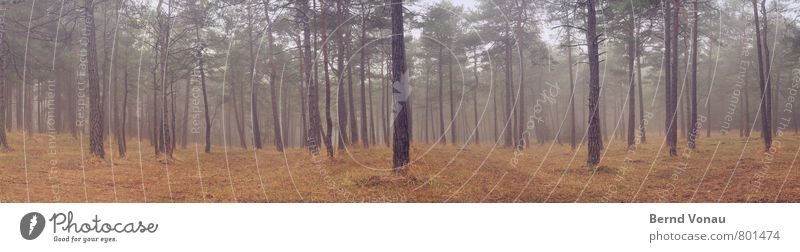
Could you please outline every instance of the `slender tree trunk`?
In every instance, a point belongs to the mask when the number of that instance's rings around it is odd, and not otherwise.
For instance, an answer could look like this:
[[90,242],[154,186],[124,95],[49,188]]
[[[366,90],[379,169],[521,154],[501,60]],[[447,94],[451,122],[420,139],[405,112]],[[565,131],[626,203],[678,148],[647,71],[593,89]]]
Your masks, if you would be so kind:
[[307,139],[309,150],[313,155],[319,154],[320,150],[319,141],[320,143],[321,127],[320,113],[318,106],[318,95],[316,77],[314,69],[316,67],[312,57],[317,57],[312,55],[311,46],[312,42],[311,39],[310,18],[313,14],[309,6],[309,0],[299,0],[300,10],[299,16],[302,18],[303,29],[304,65],[303,70],[307,75],[308,97],[309,125]]
[[432,115],[430,99],[431,84],[430,83],[430,58],[426,53],[425,58],[425,89],[426,87],[425,94],[425,112],[424,135],[425,143],[430,143],[432,133],[433,129]]
[[499,129],[498,125],[499,119],[499,114],[498,109],[499,111],[498,103],[497,99],[499,91],[496,86],[495,83],[496,83],[494,78],[495,74],[491,74],[491,82],[490,84],[493,91],[492,93],[493,105],[493,113],[494,117],[493,124],[493,131],[494,135],[493,138],[495,142],[499,142]]
[[[343,150],[346,144],[349,144],[349,139],[347,135],[348,125],[348,110],[347,101],[345,101],[347,94],[345,79],[345,68],[344,64],[345,50],[345,42],[346,38],[345,33],[340,31],[336,40],[338,45],[337,68],[337,113],[338,125],[337,129],[338,135],[338,149]],[[345,18],[344,7],[341,0],[336,1],[337,14],[339,25],[343,25]]]
[[479,90],[479,86],[480,82],[479,83],[478,66],[479,55],[476,46],[474,49],[474,69],[473,67],[475,81],[473,93],[473,106],[475,130],[475,144],[480,144],[480,120],[478,116],[478,109],[477,94]]
[[[127,64],[125,62],[123,77],[123,90],[122,109],[121,122],[118,124],[119,130],[117,141],[119,156],[122,158],[126,157],[127,148],[126,137],[126,130],[128,102],[128,92],[129,94],[128,85],[128,77]],[[127,63],[127,55],[126,58],[125,56]]]
[[[256,65],[258,53],[256,51],[256,43],[257,43],[253,37],[254,14],[253,13],[252,4],[248,0],[247,5],[247,26],[248,44],[250,60],[249,70],[250,70],[250,111],[252,123],[253,141],[254,148],[259,150],[263,148],[262,143],[262,139],[260,125],[258,116],[259,112],[258,106],[259,100],[258,96],[259,92],[258,86],[256,78],[258,72],[256,69]],[[269,1],[265,1],[264,6],[265,14],[267,22],[267,36],[271,36],[269,15],[268,6]],[[269,54],[273,54],[273,50],[269,50]],[[275,106],[275,101],[272,101],[272,105]],[[243,99],[241,103],[245,103]],[[271,65],[273,62],[269,61]]]
[[328,156],[332,158],[334,156],[334,152],[332,144],[333,124],[331,113],[331,92],[329,71],[328,46],[328,28],[325,0],[320,0],[321,5],[320,9],[322,13],[320,14],[322,19],[321,23],[322,27],[321,28],[322,36],[323,66],[325,86],[325,101],[326,123],[326,128],[323,134],[325,144]]
[[[10,119],[6,116],[11,113],[7,109],[8,107],[6,101],[6,90],[7,92],[6,81],[5,54],[0,54],[0,151],[5,150],[9,148],[8,142],[6,134],[7,120]],[[5,51],[6,38],[5,37],[5,27],[6,5],[0,5],[0,51]]]
[[[636,82],[635,78],[634,65],[636,57],[636,43],[638,43],[635,32],[635,18],[631,16],[629,31],[629,36],[627,57],[628,63],[628,98],[627,143],[629,149],[635,148],[635,131],[636,115],[635,111],[636,103],[635,94]],[[636,15],[632,13],[631,15]]]
[[744,90],[743,94],[744,96],[744,100],[742,112],[744,114],[742,123],[741,127],[742,131],[741,137],[749,137],[751,132],[750,116],[749,109],[750,108],[749,101],[749,68],[745,72],[745,84],[743,88]]
[[407,107],[410,89],[406,74],[405,58],[403,16],[403,0],[392,0],[392,67],[392,82],[395,107],[395,112],[393,146],[393,171],[397,172],[403,170],[409,161],[409,125],[408,123],[410,115],[409,111]]
[[438,92],[439,118],[440,127],[438,136],[442,139],[442,144],[447,145],[447,140],[446,136],[444,123],[445,123],[444,119],[443,92],[443,63],[444,59],[443,52],[443,46],[439,45],[438,69],[438,81],[439,83],[438,88]]
[[[517,142],[515,147],[519,149],[523,149],[527,147],[528,141],[527,135],[524,133],[526,128],[524,119],[527,118],[526,109],[525,81],[524,74],[525,76],[524,59],[524,53],[519,54],[519,55],[519,71],[520,80],[519,91],[519,96],[518,115],[516,119],[516,134],[518,138]],[[519,41],[520,45],[518,46],[522,47],[522,41]],[[521,15],[519,18],[522,19]]]
[[[640,132],[640,143],[646,143],[646,122],[644,108],[643,92],[642,83],[642,77],[641,54],[637,43],[636,48],[637,51],[636,56],[636,65],[637,69],[636,78],[637,76],[638,89],[640,117],[640,124],[639,128]],[[637,23],[636,28],[637,37],[639,33],[639,26]]]
[[762,99],[759,104],[762,123],[762,137],[764,137],[765,144],[765,148],[769,150],[771,143],[771,139],[767,136],[769,131],[769,123],[767,113],[768,115],[768,110],[764,92],[769,92],[765,89],[766,83],[766,75],[765,70],[763,46],[764,42],[762,39],[762,29],[759,16],[758,8],[756,0],[752,0],[754,19],[756,31],[757,57],[757,61],[759,73],[758,77],[760,90]]
[[[274,41],[272,25],[273,25],[269,12],[269,5],[270,1],[265,1],[264,7],[267,23],[267,30],[266,35],[267,37],[270,73],[269,79],[270,83],[270,96],[273,119],[273,125],[274,139],[276,150],[283,153],[284,147],[284,140],[281,134],[283,129],[281,125],[279,104],[277,94],[278,92],[276,78],[277,74],[276,70],[277,64],[274,55],[276,55]],[[253,105],[253,114],[257,113],[255,105]],[[255,121],[252,127],[256,128],[259,124]],[[256,135],[256,139],[260,139],[260,135]],[[251,102],[257,103],[256,98]]]
[[381,114],[383,142],[387,147],[389,146],[388,133],[389,131],[387,122],[388,120],[387,113],[387,109],[388,99],[386,90],[387,86],[385,83],[385,78],[382,77],[386,75],[385,74],[384,67],[382,63],[381,66]]
[[85,0],[84,2],[85,34],[87,38],[87,68],[88,84],[90,103],[90,153],[100,158],[104,158],[105,154],[103,146],[104,142],[103,138],[104,134],[102,100],[100,90],[100,85],[99,81],[95,32],[94,7],[93,0]]
[[366,16],[362,17],[360,45],[361,45],[359,74],[361,99],[361,138],[363,147],[368,148],[370,143],[369,142],[368,128],[367,126],[368,118],[372,118],[367,108],[366,83],[365,77],[366,73],[367,56],[367,52],[365,47],[367,38],[366,31],[367,30],[366,23],[367,17],[370,13],[366,11],[366,7],[362,7],[362,12]]
[[667,118],[667,140],[669,147],[670,156],[677,156],[677,112],[678,98],[677,94],[678,72],[678,35],[680,31],[679,16],[680,4],[679,0],[672,0],[676,4],[671,8],[667,7],[667,16],[671,17],[670,23],[671,27],[669,33],[670,47],[668,52],[670,55],[668,63],[670,66],[668,81],[669,83],[667,92],[669,98]]
[[187,149],[189,130],[190,132],[189,117],[189,106],[190,100],[192,96],[191,92],[192,81],[191,76],[191,72],[190,70],[186,84],[184,104],[182,125],[181,149]]
[[599,78],[599,44],[596,31],[597,23],[596,19],[595,0],[587,0],[587,28],[586,39],[588,46],[588,54],[590,71],[589,80],[589,120],[588,143],[588,151],[587,164],[593,167],[599,164],[600,160],[600,153],[603,147],[601,135],[600,122],[598,111],[598,104],[600,91]]
[[[760,84],[762,99],[760,103],[761,109],[762,129],[762,134],[765,144],[765,149],[768,150],[772,147],[772,129],[771,108],[772,104],[771,89],[771,60],[768,42],[768,19],[766,9],[766,0],[762,0],[761,14],[763,19],[762,26],[759,26],[758,15],[755,15],[755,23],[757,34],[757,36],[760,30],[760,40],[756,42],[759,44],[759,50],[763,49],[763,55],[760,51],[758,52],[760,72],[761,73]],[[755,8],[753,12],[758,12]],[[754,9],[756,5],[754,1]]]
[[448,56],[448,76],[449,94],[449,98],[450,116],[449,121],[450,126],[449,129],[451,133],[451,143],[455,145],[457,142],[457,125],[456,114],[454,105],[455,101],[454,102],[453,73],[452,67],[453,65],[452,58]]
[[[211,135],[212,125],[210,115],[208,99],[206,83],[206,79],[204,65],[204,47],[202,43],[199,43],[200,47],[196,52],[197,61],[200,78],[201,87],[203,98],[204,109],[205,127],[205,145],[204,150],[207,154],[211,152]],[[200,39],[199,29],[196,34],[198,42]]]
[[373,96],[372,81],[372,76],[370,60],[371,59],[367,58],[367,86],[369,98],[369,121],[370,119],[369,125],[370,143],[373,145],[377,144],[377,137],[375,123],[375,119],[376,115],[374,112]]
[[[352,64],[347,64],[346,71],[347,71],[348,91],[349,120],[351,133],[350,134],[351,144],[358,144],[360,140],[359,137],[360,137],[355,104],[355,99],[353,89]],[[352,33],[350,29],[348,29],[346,35],[346,41],[350,41],[352,37]],[[352,46],[348,42],[347,49],[348,55],[352,53]]]
[[172,7],[172,0],[169,1],[168,6],[167,17],[163,17],[161,7],[164,0],[160,0],[157,9],[158,16],[157,20],[159,24],[159,39],[161,39],[159,53],[161,65],[160,66],[160,76],[162,96],[161,131],[161,138],[164,149],[165,156],[168,160],[172,158],[173,141],[169,117],[170,114],[168,97],[170,96],[167,85],[168,65],[168,52],[170,33],[170,22],[167,20],[170,18]]
[[301,136],[301,142],[300,140],[301,147],[307,147],[308,131],[308,111],[306,105],[307,104],[306,97],[307,88],[308,88],[307,84],[309,80],[309,73],[305,71],[306,67],[305,48],[302,46],[303,42],[301,38],[297,38],[297,44],[299,45],[300,61],[300,70],[301,82],[299,85],[298,93],[300,97],[301,117],[301,126],[302,126],[300,134]]
[[567,52],[568,64],[570,91],[570,130],[570,145],[573,150],[576,148],[576,126],[575,103],[574,74],[573,65],[574,63],[572,49],[572,39],[571,28],[567,26],[566,34]]
[[691,56],[691,62],[692,66],[691,73],[691,92],[690,97],[691,107],[689,124],[690,128],[688,139],[688,148],[692,149],[696,149],[697,125],[697,61],[698,39],[698,22],[699,17],[698,10],[698,0],[694,0],[693,5],[693,23],[691,43],[692,43]]
[[506,127],[504,131],[505,139],[505,145],[508,147],[513,147],[515,143],[513,139],[514,131],[514,102],[513,79],[513,74],[512,39],[509,31],[506,33],[505,50],[505,64],[506,70],[505,74],[506,90],[506,109],[505,113],[506,117],[505,123]]

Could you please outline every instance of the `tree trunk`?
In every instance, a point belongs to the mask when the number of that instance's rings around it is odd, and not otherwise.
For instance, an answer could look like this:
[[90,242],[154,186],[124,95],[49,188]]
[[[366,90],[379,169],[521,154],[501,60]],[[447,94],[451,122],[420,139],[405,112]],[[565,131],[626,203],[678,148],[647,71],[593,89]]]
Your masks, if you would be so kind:
[[509,31],[506,33],[505,50],[505,68],[506,96],[505,127],[504,133],[505,139],[505,145],[508,147],[513,147],[515,143],[513,139],[514,131],[513,123],[514,125],[514,102],[513,79],[513,74],[512,39]]
[[[345,40],[346,39],[344,32],[340,31],[336,40],[338,45],[337,68],[337,113],[338,125],[337,129],[338,135],[337,139],[338,145],[338,149],[341,150],[345,149],[345,145],[350,143],[347,135],[348,125],[348,110],[347,101],[345,101],[347,93],[346,92],[344,57],[345,57]],[[343,25],[345,19],[345,15],[342,0],[337,0],[336,5],[339,25]]]
[[696,149],[697,127],[697,61],[698,39],[698,21],[699,17],[698,10],[698,0],[694,0],[693,5],[693,23],[691,43],[692,43],[691,56],[691,62],[692,66],[691,73],[691,89],[690,100],[691,104],[690,109],[690,115],[689,126],[690,128],[688,138],[688,149]]
[[[273,123],[274,139],[276,150],[283,153],[284,147],[284,140],[281,134],[283,129],[281,126],[280,114],[281,112],[278,106],[279,106],[276,87],[277,85],[276,80],[276,61],[274,55],[276,55],[274,44],[274,39],[272,29],[273,24],[269,14],[269,1],[265,1],[264,7],[267,23],[267,30],[266,34],[267,38],[270,69],[269,82],[270,80],[270,92],[271,106],[273,118]],[[257,114],[256,105],[253,105],[253,113],[255,119],[255,114]],[[258,123],[254,120],[253,128],[258,128]],[[253,137],[258,140],[260,146],[260,134]],[[252,103],[257,103],[257,99],[253,99]]]
[[[356,144],[360,141],[359,136],[359,132],[355,103],[353,88],[352,69],[352,64],[347,64],[347,71],[348,91],[349,107],[349,120],[351,132],[351,139],[350,143]],[[347,30],[346,37],[346,41],[350,41],[352,36],[350,28]],[[348,43],[347,48],[348,55],[352,53],[352,46]]]
[[[158,37],[161,41],[159,49],[160,63],[160,76],[162,96],[161,127],[161,137],[162,145],[164,149],[165,156],[168,160],[172,158],[173,139],[172,138],[170,122],[168,116],[170,115],[168,98],[170,95],[167,91],[168,57],[168,52],[170,32],[170,22],[163,16],[161,7],[163,3],[163,0],[159,0],[157,11],[159,27],[159,35]],[[171,0],[168,2],[168,15],[171,15],[172,4]]]
[[498,123],[500,119],[499,118],[499,114],[498,110],[499,110],[497,98],[499,94],[499,90],[497,90],[496,83],[494,77],[497,75],[492,74],[490,78],[491,78],[491,82],[490,85],[492,90],[493,90],[492,94],[493,106],[493,113],[494,117],[493,124],[493,128],[494,138],[493,138],[496,143],[499,142],[499,128]]
[[323,66],[325,86],[325,101],[326,123],[326,128],[324,132],[322,132],[328,156],[332,158],[334,155],[334,151],[332,145],[332,139],[333,131],[332,133],[333,124],[331,116],[331,108],[330,79],[328,67],[329,67],[328,52],[328,30],[327,15],[325,12],[326,8],[325,4],[325,0],[320,0],[321,6],[320,8],[321,12],[320,14],[322,19],[321,23],[322,27],[321,28],[322,36]]
[[670,156],[677,156],[677,112],[678,98],[677,94],[678,72],[678,36],[680,29],[679,18],[680,0],[673,0],[676,5],[671,8],[667,7],[667,12],[666,16],[671,18],[668,41],[670,39],[670,47],[667,53],[670,53],[668,64],[670,69],[668,79],[669,84],[667,89],[669,101],[667,105],[668,110],[667,115],[667,140],[669,147]]
[[476,46],[474,49],[474,75],[475,81],[473,93],[473,110],[474,114],[475,134],[475,144],[480,144],[480,120],[478,116],[478,109],[477,94],[479,90],[479,84],[478,65],[479,55]]
[[[636,25],[634,17],[631,17],[629,30],[627,59],[628,63],[628,99],[627,144],[629,149],[635,148],[635,132],[636,116],[635,109],[636,105],[635,92],[636,84],[635,79],[634,64],[637,57],[636,48],[637,38],[635,33],[636,31],[635,27]],[[636,15],[632,13],[631,15]]]
[[100,158],[104,158],[105,154],[103,146],[104,142],[103,138],[104,134],[103,112],[98,71],[97,55],[95,33],[94,7],[93,0],[84,0],[85,35],[87,40],[87,52],[86,57],[89,95],[90,103],[90,153]]
[[366,82],[365,79],[366,71],[365,67],[367,59],[366,58],[367,52],[365,47],[367,38],[366,35],[366,22],[368,14],[370,13],[366,11],[366,7],[362,7],[362,11],[365,15],[362,19],[360,45],[361,45],[359,74],[361,99],[361,138],[363,147],[368,148],[369,146],[369,140],[367,122],[368,118],[372,118],[367,109]]
[[[205,145],[204,150],[207,154],[211,152],[211,134],[212,126],[209,111],[208,95],[207,94],[206,79],[204,65],[204,54],[203,56],[204,47],[201,42],[201,46],[196,52],[198,63],[197,61],[200,76],[200,80],[203,98],[204,109],[205,125]],[[197,36],[198,41],[200,40],[200,36],[198,31]]]
[[[640,132],[640,143],[646,143],[646,122],[644,108],[642,81],[641,53],[639,51],[639,47],[637,43],[636,48],[637,52],[636,55],[636,63],[637,71],[636,75],[638,84],[638,89],[640,117],[640,124],[639,128]],[[639,26],[637,23],[636,29],[637,37],[639,33]]]
[[455,101],[453,95],[454,95],[453,82],[453,71],[452,67],[453,65],[452,58],[448,56],[448,74],[449,96],[449,109],[450,107],[449,129],[451,133],[451,143],[455,145],[457,141],[457,127],[456,114],[454,106]]
[[599,65],[598,38],[596,32],[597,23],[596,19],[595,0],[587,0],[587,28],[586,39],[588,46],[588,54],[590,71],[589,82],[589,115],[588,146],[588,153],[587,164],[593,167],[599,164],[600,160],[600,153],[603,147],[601,135],[600,122],[598,111],[598,106],[600,90],[599,81]]
[[[10,111],[7,111],[6,94],[6,89],[5,58],[5,54],[0,54],[0,150],[5,150],[9,148],[6,134],[7,120],[6,114],[10,114]],[[4,51],[6,42],[5,35],[5,21],[6,9],[5,5],[0,5],[0,51]]]
[[388,140],[389,130],[388,128],[390,126],[387,124],[388,120],[387,109],[388,105],[387,88],[387,84],[386,86],[384,75],[385,77],[385,69],[383,64],[381,64],[381,119],[383,128],[382,135],[383,142],[388,148],[389,144],[389,138]]
[[377,144],[377,137],[375,123],[374,121],[376,116],[374,112],[373,95],[372,82],[371,65],[367,57],[367,82],[369,93],[368,91],[369,99],[369,115],[370,122],[369,127],[370,133],[370,143],[374,145]]
[[770,110],[768,101],[769,97],[769,90],[767,84],[767,75],[769,75],[764,68],[768,66],[768,58],[765,59],[763,50],[766,50],[766,37],[761,37],[762,29],[758,15],[758,3],[756,0],[752,0],[753,4],[753,22],[755,22],[756,32],[756,45],[758,48],[757,52],[758,62],[758,86],[761,91],[761,102],[759,103],[760,109],[759,109],[761,116],[761,135],[764,139],[764,149],[769,150],[772,145],[772,133],[770,123],[769,112]]
[[119,131],[117,140],[119,155],[123,159],[126,155],[127,150],[126,135],[126,130],[128,102],[128,92],[129,94],[128,86],[127,55],[126,58],[126,62],[124,67],[123,80],[123,88],[122,111],[121,121],[118,125]]
[[[254,148],[259,150],[262,149],[262,140],[259,120],[258,116],[259,112],[258,105],[259,100],[258,95],[259,91],[256,79],[257,74],[256,65],[258,54],[256,51],[255,46],[256,41],[253,37],[254,14],[250,3],[247,3],[247,30],[250,61],[249,69],[250,69],[250,111],[252,123],[253,141]],[[264,5],[268,29],[267,36],[271,36],[269,30],[270,23],[268,11],[268,1]],[[273,54],[272,49],[267,53]],[[273,107],[276,102],[273,101]]]
[[300,7],[299,14],[302,18],[303,22],[304,50],[304,61],[305,65],[303,69],[308,77],[307,79],[308,93],[309,124],[309,130],[307,138],[309,150],[313,155],[318,155],[320,151],[319,142],[320,144],[321,126],[321,122],[318,104],[318,95],[316,77],[314,73],[315,61],[311,61],[315,55],[312,58],[311,47],[312,42],[311,39],[310,18],[312,14],[310,9],[308,0],[299,0]]
[[575,103],[574,75],[573,64],[572,41],[571,28],[567,26],[566,33],[567,52],[568,64],[570,91],[570,130],[570,145],[573,150],[576,148],[576,126]]
[[[762,4],[761,10],[763,21],[763,26],[759,26],[757,9],[754,9],[755,15],[755,24],[757,35],[758,36],[760,32],[760,39],[756,42],[759,47],[758,55],[759,59],[760,81],[760,86],[762,98],[760,104],[761,108],[762,134],[765,144],[765,149],[770,150],[772,143],[772,137],[771,100],[771,60],[768,42],[768,19],[766,9],[766,0],[762,0],[761,4]],[[754,1],[754,8],[757,8],[755,0]],[[763,47],[763,55],[761,52]]]
[[191,75],[191,71],[190,71],[187,79],[185,93],[185,98],[184,102],[182,126],[181,148],[186,149],[188,142],[188,138],[190,129],[189,118],[190,111],[189,110],[189,106],[190,100],[192,96],[191,92],[192,80]]
[[392,0],[392,62],[392,81],[394,101],[394,114],[395,112],[393,143],[393,171],[397,172],[403,170],[409,161],[409,131],[408,122],[410,115],[407,107],[410,90],[406,74],[404,41],[403,12],[403,0]]
[[442,140],[442,144],[447,144],[447,140],[445,132],[444,120],[443,91],[443,62],[444,58],[443,53],[443,46],[439,45],[438,68],[438,83],[439,81],[438,89],[438,93],[439,117],[439,121],[440,127],[439,136]]

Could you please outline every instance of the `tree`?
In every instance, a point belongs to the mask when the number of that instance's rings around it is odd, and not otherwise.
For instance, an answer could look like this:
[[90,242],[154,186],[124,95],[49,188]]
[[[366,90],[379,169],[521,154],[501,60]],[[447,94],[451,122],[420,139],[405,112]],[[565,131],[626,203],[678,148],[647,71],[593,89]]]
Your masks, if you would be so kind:
[[303,28],[304,65],[303,70],[305,72],[308,89],[308,100],[309,120],[310,124],[307,139],[310,152],[315,155],[319,153],[320,149],[321,122],[318,101],[318,90],[314,72],[315,64],[315,55],[312,57],[311,43],[311,24],[310,19],[311,11],[308,0],[301,0],[297,2],[298,4],[298,12]]
[[[346,33],[339,30],[336,40],[338,45],[337,52],[338,52],[337,61],[337,112],[338,125],[337,129],[338,135],[338,148],[341,150],[345,148],[345,145],[349,143],[349,138],[347,137],[348,115],[347,102],[345,99],[346,95],[345,78],[345,65],[344,67],[345,47]],[[336,0],[336,16],[338,19],[338,25],[343,25],[346,19],[345,14],[345,8],[342,0]]]
[[403,0],[391,0],[392,38],[392,71],[391,75],[392,81],[392,92],[394,96],[394,102],[393,109],[394,115],[393,154],[393,171],[398,172],[404,169],[409,162],[409,152],[410,144],[408,123],[410,115],[408,108],[408,100],[410,93],[410,88],[406,74],[403,17]]
[[100,158],[104,158],[105,154],[103,145],[104,143],[104,126],[100,88],[98,69],[95,30],[96,31],[94,16],[94,5],[93,0],[85,0],[83,6],[85,26],[85,30],[84,34],[86,41],[87,51],[86,55],[88,84],[90,105],[90,154],[94,155]]
[[334,155],[334,151],[332,146],[333,124],[331,116],[331,93],[329,69],[328,50],[328,27],[325,0],[320,0],[321,20],[322,45],[324,78],[325,84],[325,100],[326,122],[326,128],[324,132],[322,132],[328,156],[332,159]]
[[690,97],[691,107],[689,123],[690,128],[688,138],[688,149],[696,149],[697,127],[697,61],[698,39],[698,22],[699,17],[698,10],[698,0],[694,0],[693,5],[693,13],[691,41],[692,45],[691,54],[691,92]]
[[588,50],[589,66],[589,118],[588,141],[588,153],[587,164],[593,167],[599,164],[600,160],[600,153],[603,147],[600,125],[599,106],[598,106],[600,90],[599,80],[599,44],[598,37],[596,32],[597,26],[595,4],[596,0],[587,0],[586,6],[587,10],[587,21],[586,38]]
[[[257,74],[256,65],[258,54],[255,49],[258,42],[254,37],[253,39],[255,22],[255,10],[253,10],[254,4],[250,1],[246,1],[247,24],[246,28],[248,37],[247,41],[249,50],[250,63],[249,67],[250,73],[250,98],[253,138],[253,144],[255,149],[262,149],[261,132],[258,114],[258,92],[259,94],[258,85],[256,79]],[[269,18],[268,13],[264,13],[267,15],[267,21]],[[264,3],[266,9],[268,3]],[[272,49],[268,53],[273,54]],[[269,31],[269,24],[267,24],[267,28]],[[269,78],[273,79],[274,74]],[[271,36],[271,34],[267,34],[267,36]],[[270,84],[274,85],[274,82]],[[273,102],[273,108],[274,106],[274,100]]]
[[758,58],[757,62],[759,67],[759,85],[761,93],[760,111],[761,115],[762,137],[764,139],[765,147],[767,151],[771,148],[772,143],[771,108],[771,90],[770,56],[768,44],[767,30],[768,24],[767,25],[766,0],[762,0],[762,6],[763,26],[760,25],[757,3],[757,0],[752,0],[754,15],[754,22],[756,33],[757,56]]
[[6,134],[6,115],[7,111],[5,98],[6,90],[6,76],[5,72],[6,68],[5,61],[6,50],[5,45],[6,45],[5,30],[5,17],[7,8],[6,8],[5,4],[0,4],[0,151],[5,150],[9,148],[8,142]]
[[[575,102],[574,75],[573,64],[572,39],[571,24],[568,24],[566,31],[566,41],[568,64],[569,77],[570,99],[569,109],[570,111],[570,145],[573,150],[576,148],[576,127]],[[569,17],[566,18],[569,20]]]
[[[269,52],[268,51],[269,56],[270,72],[269,76],[270,86],[270,92],[271,104],[273,119],[274,143],[277,151],[282,152],[284,148],[283,136],[281,135],[282,129],[280,122],[280,111],[278,107],[278,101],[276,86],[277,88],[276,75],[276,67],[277,63],[275,57],[275,44],[273,34],[273,20],[270,19],[269,11],[270,2],[269,0],[265,0],[263,4],[267,22],[267,29],[266,33]],[[253,105],[253,111],[254,117],[257,112],[255,106],[257,105]],[[258,124],[254,121],[254,128],[258,128]],[[253,99],[253,104],[257,104],[257,99]],[[260,135],[258,135],[255,139],[259,139]],[[258,144],[261,145],[260,140],[258,140]]]
[[195,46],[193,51],[196,62],[195,72],[199,77],[203,99],[205,127],[205,145],[204,150],[207,154],[211,152],[211,142],[212,124],[209,112],[209,107],[205,67],[205,56],[204,52],[206,47],[206,43],[202,39],[201,35],[208,20],[208,13],[214,5],[207,4],[204,6],[198,5],[198,2],[192,2],[195,4],[190,7],[195,8],[192,16],[193,18],[195,38]]
[[360,55],[360,62],[359,73],[360,77],[361,111],[361,134],[362,144],[365,148],[369,147],[369,142],[367,120],[372,117],[367,109],[366,82],[366,76],[367,54],[367,50],[365,47],[367,39],[367,16],[369,16],[370,12],[365,1],[361,6],[361,12],[362,16],[361,25],[360,48],[361,48]]
[[632,12],[635,10],[631,7],[631,14],[629,22],[627,42],[628,84],[628,110],[627,141],[627,145],[629,149],[635,148],[635,126],[636,118],[635,105],[636,107],[635,91],[636,85],[634,67],[637,51],[637,36],[635,35],[636,19],[634,16],[636,14]]

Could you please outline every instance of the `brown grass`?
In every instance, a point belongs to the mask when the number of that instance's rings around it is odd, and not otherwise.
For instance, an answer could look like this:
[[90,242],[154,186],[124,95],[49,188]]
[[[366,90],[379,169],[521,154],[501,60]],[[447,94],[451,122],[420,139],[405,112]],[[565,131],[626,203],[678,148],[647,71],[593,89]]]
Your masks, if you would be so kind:
[[[0,202],[26,202],[29,194],[32,202],[403,202],[576,202],[750,202],[800,202],[800,184],[797,171],[790,166],[800,143],[800,137],[787,135],[778,138],[778,148],[772,160],[763,151],[763,142],[754,135],[746,146],[743,138],[725,137],[702,138],[696,151],[683,153],[684,157],[667,157],[665,149],[655,158],[663,138],[650,136],[651,141],[630,152],[622,145],[623,140],[614,140],[601,165],[596,168],[585,167],[585,147],[575,155],[568,145],[555,144],[548,153],[549,145],[534,145],[518,154],[507,148],[493,148],[488,144],[467,147],[414,145],[412,155],[416,160],[403,176],[390,172],[391,150],[383,146],[366,149],[355,147],[331,160],[323,156],[315,158],[303,149],[292,149],[283,154],[269,148],[255,152],[234,147],[228,148],[227,161],[222,147],[216,145],[211,154],[203,153],[201,144],[198,159],[193,146],[175,151],[175,159],[166,164],[157,160],[149,143],[142,141],[142,160],[140,164],[138,143],[130,139],[128,157],[108,156],[104,159],[88,158],[82,161],[80,143],[68,135],[56,135],[54,149],[48,149],[49,137],[45,135],[27,136],[24,149],[20,133],[11,133],[10,138],[13,150],[0,152]],[[105,145],[108,153],[117,149]],[[515,165],[511,162],[515,155],[518,161]],[[713,154],[715,161],[708,167]],[[713,153],[719,141],[719,151]],[[27,184],[25,173],[27,156]],[[730,177],[730,184],[722,195]]]

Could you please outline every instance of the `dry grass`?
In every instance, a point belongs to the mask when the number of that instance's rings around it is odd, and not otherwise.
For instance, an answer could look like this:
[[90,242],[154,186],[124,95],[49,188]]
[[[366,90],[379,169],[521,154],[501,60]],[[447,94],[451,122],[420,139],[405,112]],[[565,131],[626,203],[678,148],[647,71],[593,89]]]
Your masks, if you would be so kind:
[[[772,159],[763,152],[763,143],[754,136],[746,146],[742,138],[704,138],[698,144],[698,150],[681,157],[668,157],[663,149],[659,157],[655,158],[662,139],[651,135],[651,142],[629,152],[619,140],[614,140],[601,165],[595,169],[584,166],[585,149],[580,149],[576,156],[567,145],[534,145],[518,154],[507,148],[493,148],[487,144],[467,147],[414,145],[411,152],[416,160],[405,175],[395,175],[390,170],[391,150],[383,146],[366,149],[355,147],[331,160],[324,157],[315,158],[302,149],[292,149],[282,154],[271,149],[258,151],[228,148],[227,161],[222,147],[216,146],[211,154],[195,154],[194,147],[176,150],[175,159],[166,164],[157,160],[148,142],[142,142],[142,159],[140,163],[137,141],[129,141],[129,152],[126,158],[108,157],[104,160],[94,159],[82,160],[79,142],[68,135],[56,136],[54,149],[48,149],[49,137],[45,135],[27,136],[25,151],[20,133],[11,133],[10,138],[13,150],[0,152],[0,202],[26,202],[29,194],[31,202],[323,202],[572,202],[727,202],[800,202],[800,184],[797,171],[790,166],[800,143],[800,137],[786,135],[778,139],[780,146]],[[25,157],[27,157],[27,184],[25,172]],[[517,156],[516,166],[511,160]]]

